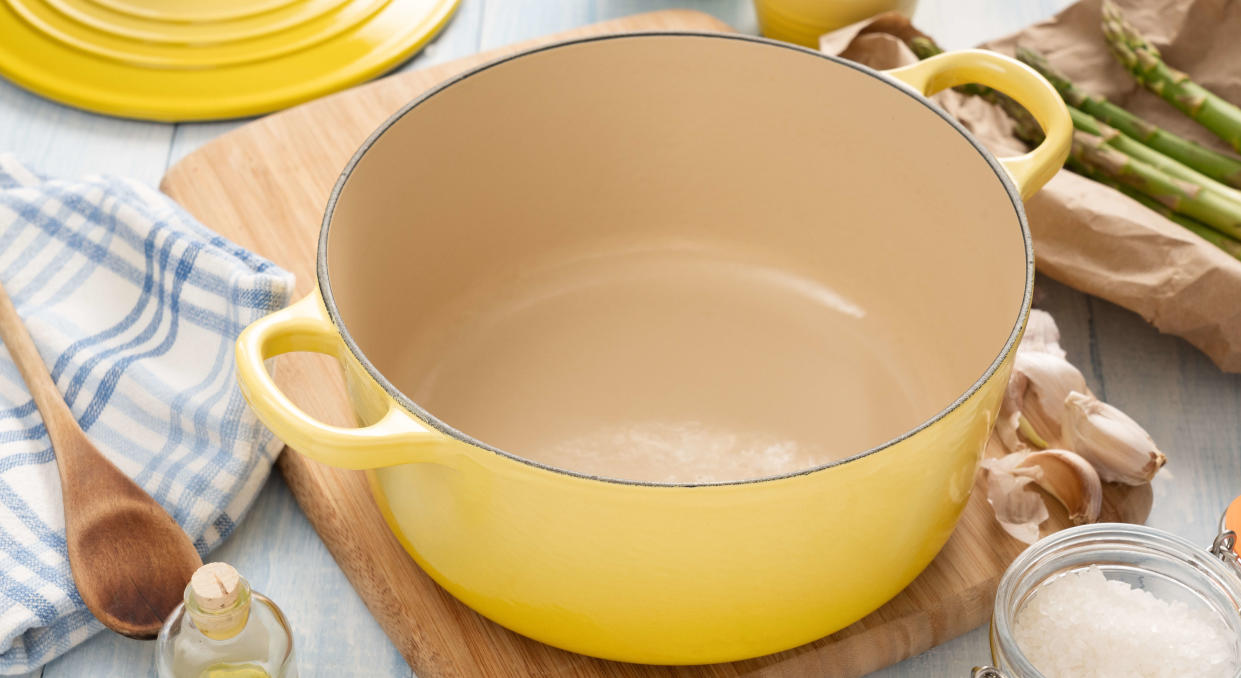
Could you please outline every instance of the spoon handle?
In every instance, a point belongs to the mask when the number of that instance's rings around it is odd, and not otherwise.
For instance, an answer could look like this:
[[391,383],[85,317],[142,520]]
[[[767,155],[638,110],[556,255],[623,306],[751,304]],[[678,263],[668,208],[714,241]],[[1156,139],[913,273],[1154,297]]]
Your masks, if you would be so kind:
[[80,428],[53,380],[29,333],[2,284],[0,284],[0,337],[7,348],[30,392],[47,428],[51,441],[59,456],[64,443],[69,441],[61,439],[66,431],[80,432]]

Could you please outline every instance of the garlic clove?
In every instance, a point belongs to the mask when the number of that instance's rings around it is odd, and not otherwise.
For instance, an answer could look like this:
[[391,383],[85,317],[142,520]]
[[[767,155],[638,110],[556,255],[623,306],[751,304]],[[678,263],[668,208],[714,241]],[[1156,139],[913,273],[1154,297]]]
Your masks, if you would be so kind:
[[1030,545],[1039,539],[1039,527],[1050,515],[1042,497],[1027,487],[1034,481],[1030,469],[1020,470],[1019,466],[1029,454],[1015,453],[1003,457],[982,459],[981,465],[987,471],[987,498],[1001,527],[1014,538]]
[[1048,312],[1037,309],[1032,309],[1028,317],[1026,329],[1019,347],[1018,351],[1033,351],[1047,353],[1059,358],[1066,358],[1066,353],[1059,344],[1060,334],[1053,318]]
[[1066,417],[1063,424],[1065,436],[1072,449],[1092,464],[1103,481],[1137,485],[1149,482],[1166,461],[1166,457],[1158,450],[1153,440],[1143,428],[1120,410],[1099,400],[1092,395],[1073,391],[1065,400]]
[[1028,350],[1019,350],[1014,361],[1014,374],[1024,378],[1026,387],[1017,404],[1023,420],[1019,422],[1019,430],[1025,430],[1025,438],[1038,447],[1065,447],[1061,427],[1065,416],[1065,400],[1071,392],[1089,393],[1088,388],[1080,371],[1066,360],[1050,353]]
[[1036,484],[1050,494],[1066,508],[1071,522],[1076,525],[1095,522],[1099,519],[1102,503],[1102,482],[1094,467],[1085,459],[1074,452],[1058,449],[1047,449],[1030,453],[1017,465],[1016,472],[1028,471]]

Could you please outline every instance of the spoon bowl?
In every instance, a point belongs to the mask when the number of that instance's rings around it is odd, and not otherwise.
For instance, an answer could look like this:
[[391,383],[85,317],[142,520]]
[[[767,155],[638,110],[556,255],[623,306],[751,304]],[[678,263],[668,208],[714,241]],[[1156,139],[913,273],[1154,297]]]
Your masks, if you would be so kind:
[[188,581],[203,561],[188,536],[159,504],[113,464],[88,439],[65,402],[10,298],[0,285],[0,336],[21,374],[44,421],[54,451],[62,487],[68,557],[73,580],[86,606],[108,629],[133,638],[155,638],[163,622],[181,600]]

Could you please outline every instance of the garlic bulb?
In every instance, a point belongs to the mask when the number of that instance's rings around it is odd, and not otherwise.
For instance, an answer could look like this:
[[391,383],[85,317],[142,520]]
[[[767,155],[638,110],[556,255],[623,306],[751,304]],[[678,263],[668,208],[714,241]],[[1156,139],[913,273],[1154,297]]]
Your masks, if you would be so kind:
[[988,455],[1001,454],[983,460],[982,466],[987,472],[987,496],[999,523],[1011,536],[1030,544],[1039,538],[1039,525],[1050,516],[1041,496],[1030,485],[1040,487],[1067,508],[1070,520],[1076,524],[1098,521],[1102,506],[1102,482],[1107,481],[1136,485],[1148,482],[1166,461],[1150,437],[1137,423],[1114,407],[1099,401],[1090,391],[1081,372],[1067,361],[1054,320],[1045,312],[1032,309],[1023,338],[1015,353],[1012,375],[1006,387]]
[[1079,370],[1063,358],[1044,352],[1019,350],[1014,360],[1014,373],[1022,375],[1026,387],[1017,406],[1021,411],[1024,424],[1019,429],[1031,443],[1038,447],[1064,447],[1064,442],[1061,433],[1061,424],[1065,416],[1065,400],[1071,392],[1088,392],[1084,377]]
[[1093,464],[1103,480],[1133,485],[1149,482],[1166,461],[1166,457],[1159,451],[1153,440],[1141,426],[1117,408],[1102,402],[1090,394],[1075,392],[1066,397],[1065,434],[1073,449]]
[[[1077,373],[1080,384],[1067,374],[1054,374],[1063,371],[1063,365],[1056,370],[1054,364],[1044,365],[1046,356],[1063,360],[1066,354],[1059,344],[1059,331],[1051,315],[1044,310],[1031,309],[1024,333],[1015,354],[1013,371],[1005,392],[995,430],[1000,441],[1009,452],[1027,451],[1032,448],[1045,448],[1058,441],[1059,426],[1049,427],[1046,422],[1047,409],[1056,409],[1053,395],[1034,396],[1041,401],[1042,407],[1036,418],[1040,424],[1034,426],[1023,414],[1027,394],[1031,392],[1030,381],[1032,372],[1036,381],[1034,393],[1063,390],[1055,386],[1058,381],[1071,389],[1085,391],[1084,377]],[[1075,370],[1067,361],[1063,364]],[[1054,435],[1049,432],[1048,428],[1054,428]]]

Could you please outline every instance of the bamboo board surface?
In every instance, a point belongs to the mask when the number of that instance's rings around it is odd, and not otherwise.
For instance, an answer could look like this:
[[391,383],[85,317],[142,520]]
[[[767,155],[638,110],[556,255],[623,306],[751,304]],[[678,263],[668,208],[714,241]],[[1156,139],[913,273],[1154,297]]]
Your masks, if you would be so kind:
[[[363,473],[328,468],[292,452],[281,455],[279,466],[300,505],[343,571],[419,678],[459,676],[701,676],[705,677],[752,676],[854,678],[912,656],[986,622],[1000,573],[1023,546],[1007,537],[994,523],[981,492],[975,492],[955,533],[941,554],[910,587],[878,611],[839,633],[800,648],[750,661],[701,667],[653,667],[605,662],[557,650],[509,632],[458,603],[418,569],[386,527],[372,499]],[[459,72],[524,47],[573,37],[639,30],[731,30],[705,13],[671,10],[613,20],[416,71],[402,73],[264,118],[213,140],[170,169],[160,186],[205,224],[234,241],[269,258],[297,275],[299,295],[313,290],[315,249],[322,210],[339,172],[360,143],[393,112],[426,89]],[[348,425],[352,420],[335,364],[325,358],[283,357],[276,381],[307,411],[330,422]],[[1151,505],[1149,487],[1130,492],[1110,486],[1105,494],[1104,519],[1143,521]],[[1053,527],[1066,525],[1063,513],[1053,514]]]

